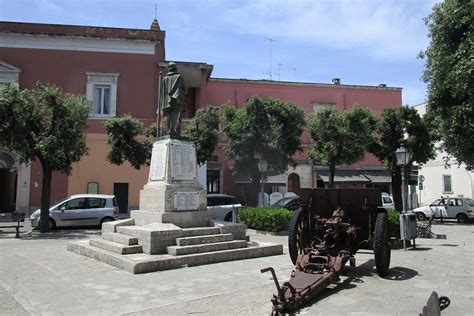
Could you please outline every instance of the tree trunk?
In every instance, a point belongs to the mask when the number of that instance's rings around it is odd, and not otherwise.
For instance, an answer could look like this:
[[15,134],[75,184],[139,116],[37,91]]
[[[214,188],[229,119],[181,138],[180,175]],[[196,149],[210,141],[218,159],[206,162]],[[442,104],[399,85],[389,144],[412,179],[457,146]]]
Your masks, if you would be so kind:
[[404,211],[403,210],[403,203],[401,191],[402,182],[401,177],[401,172],[399,167],[398,166],[394,172],[393,171],[391,176],[392,178],[391,183],[392,181],[392,192],[394,203],[395,209],[400,212]]
[[49,219],[50,198],[51,192],[51,183],[52,171],[50,166],[46,163],[42,163],[42,169],[43,173],[42,182],[41,205],[40,218],[40,232],[50,232]]
[[331,161],[329,165],[329,177],[328,188],[334,188],[334,179],[336,170],[335,166],[335,162]]

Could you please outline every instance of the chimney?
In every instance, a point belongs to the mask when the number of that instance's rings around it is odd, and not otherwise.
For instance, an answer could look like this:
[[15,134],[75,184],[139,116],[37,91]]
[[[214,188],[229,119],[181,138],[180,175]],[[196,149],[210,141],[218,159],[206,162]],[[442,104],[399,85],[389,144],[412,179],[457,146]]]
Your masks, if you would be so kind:
[[338,85],[340,84],[340,78],[333,78],[332,81],[333,84]]

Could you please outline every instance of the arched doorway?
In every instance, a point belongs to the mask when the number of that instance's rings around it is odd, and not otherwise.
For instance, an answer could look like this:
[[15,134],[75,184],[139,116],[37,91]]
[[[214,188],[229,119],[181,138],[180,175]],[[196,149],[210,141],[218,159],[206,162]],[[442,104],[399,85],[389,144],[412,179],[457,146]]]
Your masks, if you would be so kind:
[[288,183],[287,188],[288,186],[288,192],[292,192],[298,194],[299,194],[300,188],[300,179],[299,175],[295,173],[291,173],[288,177]]
[[0,212],[12,212],[16,210],[17,184],[17,179],[18,169],[15,165],[15,158],[10,154],[5,151],[0,151],[0,188],[2,188],[0,191]]

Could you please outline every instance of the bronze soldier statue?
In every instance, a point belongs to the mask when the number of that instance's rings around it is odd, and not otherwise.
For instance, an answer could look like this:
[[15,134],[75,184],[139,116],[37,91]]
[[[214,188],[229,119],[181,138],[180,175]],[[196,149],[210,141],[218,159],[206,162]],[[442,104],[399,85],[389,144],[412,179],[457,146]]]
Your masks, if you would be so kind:
[[160,105],[162,108],[163,113],[166,117],[167,125],[167,133],[171,136],[180,136],[181,112],[184,107],[185,101],[186,89],[183,77],[177,70],[177,67],[175,63],[171,62],[168,66],[168,72],[162,79],[160,94]]

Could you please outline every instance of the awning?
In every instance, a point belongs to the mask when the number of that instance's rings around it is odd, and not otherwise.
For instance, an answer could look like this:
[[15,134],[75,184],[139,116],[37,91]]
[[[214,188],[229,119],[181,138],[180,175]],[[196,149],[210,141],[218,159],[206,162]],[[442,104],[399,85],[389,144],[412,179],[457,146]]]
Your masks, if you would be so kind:
[[[356,170],[336,170],[336,173],[334,178],[334,182],[370,182],[367,178],[360,174],[360,171]],[[327,170],[318,170],[317,172],[317,176],[321,178],[324,182],[329,182],[329,171]]]
[[370,180],[370,182],[379,184],[384,183],[391,183],[391,177],[388,171],[384,170],[362,170],[361,169],[360,174],[364,176]]
[[[276,185],[286,185],[287,175],[285,174],[280,174],[278,175],[268,176],[264,181],[265,184]],[[250,177],[242,175],[236,175],[235,178],[235,183],[238,184],[247,184],[251,183],[250,178]]]

